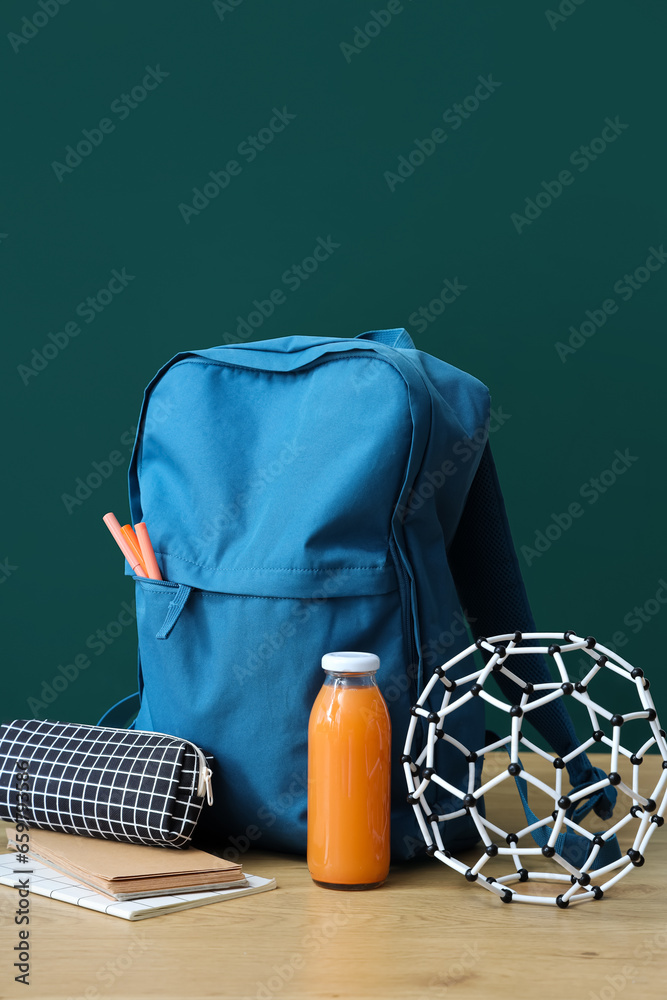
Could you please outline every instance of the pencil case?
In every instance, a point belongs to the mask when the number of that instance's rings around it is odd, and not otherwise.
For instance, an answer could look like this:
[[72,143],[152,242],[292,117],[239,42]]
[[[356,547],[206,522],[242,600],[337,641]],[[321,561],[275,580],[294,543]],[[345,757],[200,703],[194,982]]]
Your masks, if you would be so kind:
[[205,801],[212,804],[209,759],[199,747],[183,739],[159,733],[36,720],[16,720],[0,726],[0,819],[39,828],[154,846],[184,847],[191,839]]

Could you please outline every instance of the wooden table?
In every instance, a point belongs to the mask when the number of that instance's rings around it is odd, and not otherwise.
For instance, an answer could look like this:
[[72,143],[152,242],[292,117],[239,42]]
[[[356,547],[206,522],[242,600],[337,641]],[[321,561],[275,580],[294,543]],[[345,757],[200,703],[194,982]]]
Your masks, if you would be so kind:
[[[634,870],[601,900],[562,910],[552,907],[506,904],[432,859],[396,867],[382,889],[350,894],[324,890],[312,884],[303,858],[249,851],[243,865],[254,874],[276,877],[279,888],[273,892],[132,923],[33,895],[31,902],[32,985],[29,992],[13,981],[12,954],[18,928],[12,922],[18,894],[0,885],[0,997],[65,998],[95,1000],[110,998],[282,998],[419,998],[423,1000],[457,997],[484,1000],[527,997],[609,1000],[613,998],[663,998],[667,992],[667,824],[652,837],[646,864]],[[494,805],[493,819],[512,825],[514,782],[505,782]],[[646,758],[643,767],[659,772],[660,758]]]

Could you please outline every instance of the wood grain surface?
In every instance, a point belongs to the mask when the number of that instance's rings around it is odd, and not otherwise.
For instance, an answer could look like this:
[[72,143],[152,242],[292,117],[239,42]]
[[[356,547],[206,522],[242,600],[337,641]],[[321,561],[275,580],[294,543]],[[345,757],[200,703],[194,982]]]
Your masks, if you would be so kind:
[[[252,850],[244,857],[244,867],[253,874],[277,877],[277,891],[132,923],[36,896],[31,897],[31,987],[13,982],[13,946],[19,942],[13,916],[18,896],[14,890],[0,885],[0,997],[32,997],[40,1000],[132,998],[280,998],[284,1000],[347,998],[399,998],[427,1000],[455,997],[483,1000],[531,996],[579,1000],[665,997],[667,961],[667,836],[663,827],[653,836],[644,867],[634,869],[601,900],[566,909],[502,903],[490,893],[469,883],[434,859],[393,867],[386,885],[370,892],[334,892],[315,887],[302,858]],[[518,799],[513,782],[505,782],[488,808],[489,816],[512,829]],[[645,778],[658,774],[660,758],[645,758]],[[537,761],[533,773],[549,775]]]

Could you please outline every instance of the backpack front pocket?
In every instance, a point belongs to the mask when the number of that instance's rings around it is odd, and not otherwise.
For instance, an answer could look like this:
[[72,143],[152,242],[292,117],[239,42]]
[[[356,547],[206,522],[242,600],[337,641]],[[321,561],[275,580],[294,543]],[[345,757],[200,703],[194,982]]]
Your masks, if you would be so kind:
[[393,719],[394,802],[405,813],[405,784],[399,761],[409,708],[416,698],[415,684],[408,676],[399,590],[378,594],[295,597],[270,597],[207,591],[169,581],[137,580],[137,618],[139,631],[141,708],[135,726],[191,739],[216,758],[213,768],[214,806],[203,811],[199,832],[216,847],[225,841],[233,847],[261,840],[261,847],[288,850],[306,846],[307,732],[310,710],[324,678],[319,661],[324,653],[342,649],[359,649],[377,653],[382,661],[378,678]]

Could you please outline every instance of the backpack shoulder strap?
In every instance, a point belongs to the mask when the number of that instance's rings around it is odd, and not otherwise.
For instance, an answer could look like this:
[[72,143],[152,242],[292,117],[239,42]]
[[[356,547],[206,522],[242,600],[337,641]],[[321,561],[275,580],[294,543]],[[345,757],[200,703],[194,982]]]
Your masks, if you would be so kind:
[[104,726],[118,728],[132,728],[133,724],[131,721],[136,715],[140,707],[140,694],[136,692],[122,699],[106,710],[97,723],[98,726]]
[[[463,512],[448,554],[450,565],[461,603],[475,622],[475,633],[479,636],[502,634],[516,629],[523,632],[532,632],[536,630],[513,542],[498,478],[488,441],[467,497]],[[561,699],[557,699],[531,712],[531,721],[560,757],[565,757],[580,745],[571,719]],[[517,674],[522,680],[535,684],[551,682],[552,677],[542,655],[521,655]],[[599,780],[598,769],[594,768],[585,753],[579,753],[567,765],[571,783],[575,786]],[[596,814],[604,819],[611,817],[615,798],[614,789],[609,787],[601,791],[593,804]],[[520,701],[520,687],[499,673],[496,678],[505,696],[512,704]]]

